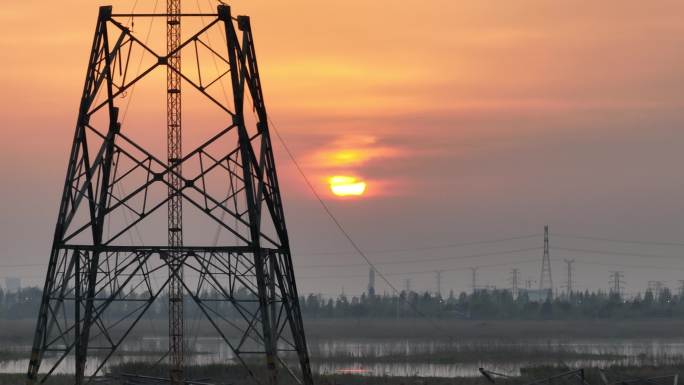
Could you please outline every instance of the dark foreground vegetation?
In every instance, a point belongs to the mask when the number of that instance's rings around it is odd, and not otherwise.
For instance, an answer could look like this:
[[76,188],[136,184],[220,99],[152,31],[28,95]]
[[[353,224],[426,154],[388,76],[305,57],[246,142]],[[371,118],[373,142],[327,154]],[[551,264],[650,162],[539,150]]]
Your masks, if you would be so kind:
[[[684,296],[672,293],[668,288],[655,292],[650,290],[628,299],[616,294],[601,292],[573,292],[568,295],[548,299],[538,293],[521,291],[519,295],[513,296],[510,290],[479,290],[473,293],[450,294],[444,297],[429,293],[403,292],[399,295],[365,295],[348,297],[342,294],[334,299],[312,294],[299,298],[303,314],[306,319],[331,318],[350,319],[357,318],[415,318],[419,313],[430,318],[491,320],[526,320],[549,319],[559,320],[596,319],[684,318]],[[37,288],[26,288],[16,292],[9,293],[0,289],[0,319],[30,319],[36,316],[41,297],[41,290]],[[168,315],[168,299],[161,296],[147,312],[146,317],[150,319],[165,319]],[[201,318],[201,311],[189,301],[184,309],[188,318]],[[127,310],[124,303],[114,303],[107,311],[113,316],[125,314]],[[249,291],[239,289],[237,297],[250,298]],[[234,310],[227,302],[223,310],[229,317]],[[218,294],[206,293],[203,297],[219,297]],[[127,294],[128,299],[136,299],[136,293]]]
[[[347,374],[333,374],[331,375],[315,375],[314,383],[318,385],[449,385],[457,384],[462,385],[492,385],[483,376],[453,378],[431,377],[410,377],[366,376]],[[668,376],[684,372],[684,364],[654,367],[648,366],[613,366],[603,369],[603,374],[609,383],[618,384],[627,382],[632,379],[647,379],[653,377]],[[187,369],[190,378],[200,379],[215,384],[228,384],[249,383],[246,372],[240,368],[234,366],[216,365],[194,366]],[[522,385],[563,373],[571,369],[558,364],[558,366],[533,367],[521,369],[520,374],[509,378],[496,377],[496,384],[509,385]],[[143,364],[133,363],[119,366],[112,368],[108,374],[113,380],[112,385],[121,384],[120,379],[125,377],[126,373],[157,377],[166,377],[168,368],[164,366],[152,366]],[[591,368],[584,371],[585,385],[605,385],[599,369]],[[0,374],[0,385],[14,385],[23,384],[25,380],[24,374]],[[73,377],[68,375],[53,375],[45,385],[73,385]],[[556,380],[551,383],[567,385],[576,384],[581,385],[579,377],[572,375],[565,378]],[[672,378],[659,380],[647,380],[640,382],[644,384],[659,385],[672,384]],[[282,385],[295,385],[294,381],[288,381],[284,376]]]
[[[474,385],[492,385],[483,377],[460,377],[456,378],[424,377],[374,376],[368,376],[349,374],[322,374],[314,376],[314,383],[318,385],[370,385],[374,384],[403,385],[451,385],[455,384]],[[195,366],[188,368],[188,377],[205,380],[215,384],[228,384],[249,383],[246,372],[240,367],[221,365],[206,365],[204,366]],[[636,377],[645,378],[681,373],[684,368],[684,364],[658,367],[644,366],[613,366],[602,370],[604,375],[611,383]],[[526,384],[536,380],[556,375],[572,369],[560,364],[556,366],[533,367],[520,369],[520,374],[507,379],[503,378],[496,378],[496,384]],[[145,364],[132,363],[115,367],[110,370],[109,374],[117,378],[125,373],[134,373],[157,377],[167,377],[168,367],[162,366],[152,366]],[[588,385],[604,385],[598,369],[586,369],[584,375]],[[568,377],[567,379],[558,381],[559,385],[581,384],[576,378]],[[282,385],[294,385],[297,384],[286,376],[282,376]],[[254,373],[261,377],[264,373]],[[649,385],[657,385],[656,382]]]

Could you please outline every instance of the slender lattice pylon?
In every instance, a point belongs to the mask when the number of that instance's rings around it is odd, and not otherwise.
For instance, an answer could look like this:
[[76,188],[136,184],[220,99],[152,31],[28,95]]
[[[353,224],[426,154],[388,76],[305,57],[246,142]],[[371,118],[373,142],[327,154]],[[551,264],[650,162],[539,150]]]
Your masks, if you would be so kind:
[[[57,368],[73,361],[76,385],[93,380],[124,345],[152,307],[161,305],[172,281],[181,285],[185,302],[201,313],[204,323],[228,349],[227,363],[241,364],[255,383],[277,384],[284,375],[304,384],[313,384],[285,221],[249,17],[232,17],[230,6],[220,5],[216,14],[177,14],[178,20],[203,18],[202,26],[184,38],[169,52],[157,52],[122,22],[131,17],[169,20],[167,14],[114,14],[111,7],[100,8],[68,166],[28,371],[28,384],[45,382]],[[184,86],[221,113],[222,125],[174,159],[166,159],[133,138],[120,116],[118,104],[131,88],[144,79],[156,81],[154,76],[165,70],[177,74]],[[156,216],[178,199],[197,216],[230,235],[231,240],[193,244],[187,240],[172,244],[134,245],[135,232],[145,223],[165,234],[168,226]],[[221,36],[221,48],[211,46],[208,36],[212,32]],[[182,55],[188,63],[197,64],[181,68],[173,58]],[[186,224],[185,229],[204,234],[207,229]],[[145,126],[144,135],[154,135],[153,127]],[[195,121],[194,136],[203,132]],[[163,143],[162,129],[157,143]],[[140,64],[138,73],[130,68]],[[225,80],[229,87],[218,86]]]
[[547,298],[551,298],[553,295],[553,283],[551,271],[550,255],[549,250],[549,228],[547,224],[544,228],[544,243],[543,256],[540,276],[539,287],[540,294],[545,293],[547,294]]

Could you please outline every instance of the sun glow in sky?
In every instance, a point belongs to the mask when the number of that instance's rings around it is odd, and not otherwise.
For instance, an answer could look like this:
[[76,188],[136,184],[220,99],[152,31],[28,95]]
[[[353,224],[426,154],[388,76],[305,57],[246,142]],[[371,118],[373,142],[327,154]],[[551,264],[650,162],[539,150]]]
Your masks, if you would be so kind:
[[[545,223],[568,233],[592,232],[614,238],[676,239],[684,233],[683,206],[684,182],[672,165],[684,163],[684,102],[684,22],[684,2],[677,0],[656,1],[612,0],[589,2],[442,0],[409,3],[392,0],[314,1],[230,0],[235,13],[251,16],[262,84],[269,115],[315,185],[358,243],[377,249],[492,238],[539,231]],[[154,1],[118,0],[5,0],[0,15],[0,51],[7,53],[0,62],[0,214],[0,255],[3,264],[44,263],[51,241],[99,6],[112,3],[115,11],[153,12]],[[274,140],[275,158],[293,247],[303,252],[344,249],[348,246],[330,225],[278,141]],[[118,107],[131,106],[121,127],[124,133],[166,156],[165,69],[159,66],[148,81],[117,101]],[[183,86],[184,150],[225,128],[224,112],[199,97],[191,87]],[[302,289],[338,293],[341,285],[364,287],[366,278],[338,280],[300,279]],[[43,271],[2,268],[5,275],[27,277],[27,284],[42,284]],[[165,23],[156,21],[148,43],[165,51]],[[604,283],[607,270],[585,268],[581,284]],[[214,12],[217,1],[183,2],[187,12]],[[424,274],[413,281],[418,288],[433,288],[433,274]],[[149,30],[143,19],[136,19],[132,30],[143,40]],[[487,274],[491,282],[505,281],[509,266]],[[297,256],[298,266],[319,262],[320,254]],[[636,291],[653,278],[635,276],[627,278]],[[303,276],[332,276],[338,271],[305,270]],[[223,103],[227,99],[220,81],[210,88]],[[469,272],[454,272],[453,282],[469,282]],[[428,270],[463,267],[435,262]],[[197,65],[189,54],[183,65],[192,72]],[[217,70],[209,57],[202,64],[210,74]],[[678,271],[657,278],[676,282]],[[212,47],[220,46],[223,36],[211,36]],[[184,24],[183,33],[192,34],[194,26]],[[354,272],[367,278],[365,267]],[[228,93],[230,77],[222,77]],[[556,258],[573,257],[557,251]]]
[[[388,192],[385,188],[389,180],[383,176],[372,175],[373,168],[380,164],[384,164],[389,158],[398,158],[403,156],[409,151],[401,147],[384,143],[376,136],[368,134],[341,134],[329,139],[318,149],[312,152],[306,159],[307,166],[312,168],[320,176],[322,181],[327,184],[334,196],[343,197],[351,196],[368,198],[382,196],[386,196]],[[369,176],[373,181],[373,194],[368,194],[367,189]]]
[[330,188],[333,194],[337,196],[343,197],[350,196],[362,196],[366,192],[367,184],[366,182],[360,180],[355,177],[347,176],[334,176],[329,178],[329,182]]

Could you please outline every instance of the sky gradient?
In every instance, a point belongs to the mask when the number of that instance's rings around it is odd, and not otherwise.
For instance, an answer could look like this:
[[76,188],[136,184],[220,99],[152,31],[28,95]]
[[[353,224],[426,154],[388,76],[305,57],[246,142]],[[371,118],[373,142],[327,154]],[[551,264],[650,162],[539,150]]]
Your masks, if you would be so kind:
[[[684,179],[680,170],[683,161],[684,27],[682,1],[534,1],[498,2],[437,0],[415,3],[386,0],[341,2],[238,0],[231,2],[235,13],[251,15],[268,113],[318,191],[355,240],[377,262],[454,258],[456,259],[378,266],[398,288],[410,276],[416,289],[433,290],[433,270],[445,269],[442,287],[463,290],[470,286],[470,266],[482,266],[479,283],[506,287],[508,270],[518,266],[524,278],[538,279],[543,226],[548,223],[552,233],[552,266],[556,287],[564,283],[563,258],[576,258],[575,287],[607,289],[609,270],[624,270],[628,292],[643,290],[649,280],[663,280],[673,289],[684,276],[684,246],[633,245],[553,237],[553,233],[684,243]],[[6,0],[0,16],[0,128],[0,229],[0,277],[24,276],[30,284],[40,283],[44,268],[11,265],[46,263],[97,12],[98,1],[72,0],[57,2]],[[333,294],[342,289],[356,295],[365,289],[367,268],[323,212],[277,141],[276,154],[301,291]],[[337,198],[331,194],[326,180],[335,175],[350,175],[368,183],[362,198]],[[537,238],[463,247],[440,248],[454,243],[519,236],[538,233]],[[456,257],[536,247],[540,250],[460,260]],[[203,0],[184,2],[186,9],[207,11],[217,3]],[[553,248],[603,250],[637,255],[596,255],[578,251],[558,250]],[[130,11],[133,1],[113,1],[116,10]],[[155,1],[139,0],[139,10],[152,9]],[[202,109],[189,101],[185,109]],[[145,98],[136,99],[143,111]]]

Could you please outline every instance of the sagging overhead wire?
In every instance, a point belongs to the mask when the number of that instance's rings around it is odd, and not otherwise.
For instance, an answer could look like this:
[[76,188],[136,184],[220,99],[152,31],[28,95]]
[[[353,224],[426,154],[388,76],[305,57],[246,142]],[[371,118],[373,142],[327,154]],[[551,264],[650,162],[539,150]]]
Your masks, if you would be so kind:
[[318,202],[323,210],[355,251],[364,259],[367,264],[377,275],[396,295],[404,301],[415,314],[425,319],[437,329],[442,331],[449,340],[455,339],[448,330],[442,327],[431,318],[419,310],[415,304],[409,301],[408,297],[404,298],[400,296],[401,291],[388,279],[386,275],[379,271],[375,265],[354,240],[339,221],[319,194],[309,179],[294,155],[287,145],[272,119],[269,116],[268,120],[273,131],[283,147],[286,153],[303,179],[306,185]]
[[[529,263],[538,263],[540,258],[534,258],[532,259],[514,260],[500,263],[484,264],[479,264],[476,268],[487,268],[507,266]],[[298,276],[298,278],[307,279],[323,279],[346,278],[367,278],[368,274],[351,274],[349,275],[319,276]],[[393,273],[385,273],[384,276],[402,276],[411,275],[432,274],[436,273],[434,269],[428,270]],[[471,269],[471,267],[455,267],[457,268],[438,269],[442,272],[466,271]]]
[[602,262],[590,261],[582,259],[575,259],[575,262],[581,265],[591,265],[611,267],[618,267],[627,269],[650,270],[656,270],[679,271],[684,271],[684,268],[678,267],[655,265],[650,264],[646,265],[641,265],[618,263]]
[[649,254],[630,252],[615,251],[603,250],[587,249],[581,248],[569,248],[554,246],[552,250],[557,250],[589,254],[609,255],[622,256],[629,256],[647,259],[669,259],[681,261],[684,261],[684,257],[680,256],[664,255]]
[[[403,248],[366,250],[366,254],[387,254],[407,252],[433,250],[448,249],[476,245],[480,245],[500,243],[508,241],[536,238],[541,238],[540,234],[530,234],[532,235],[527,235],[512,237],[486,240],[462,242],[439,245],[425,246],[409,248]],[[353,253],[349,251],[322,251],[318,252],[308,252],[305,254],[298,254],[301,255],[347,255]]]
[[[542,250],[542,247],[531,247],[533,248],[528,248],[513,250],[508,250],[495,252],[472,254],[468,255],[443,257],[403,260],[396,260],[384,262],[375,262],[376,266],[386,265],[407,264],[421,263],[439,261],[461,260],[491,256],[514,254],[523,252],[536,251]],[[343,267],[366,266],[367,264],[360,264],[324,264],[299,266],[303,268],[334,268]]]
[[580,235],[558,234],[554,233],[554,237],[558,237],[563,238],[581,240],[587,240],[604,242],[615,243],[634,244],[643,245],[666,246],[671,246],[684,247],[684,243],[664,241],[655,241],[635,240],[631,240],[608,238],[592,236]]

